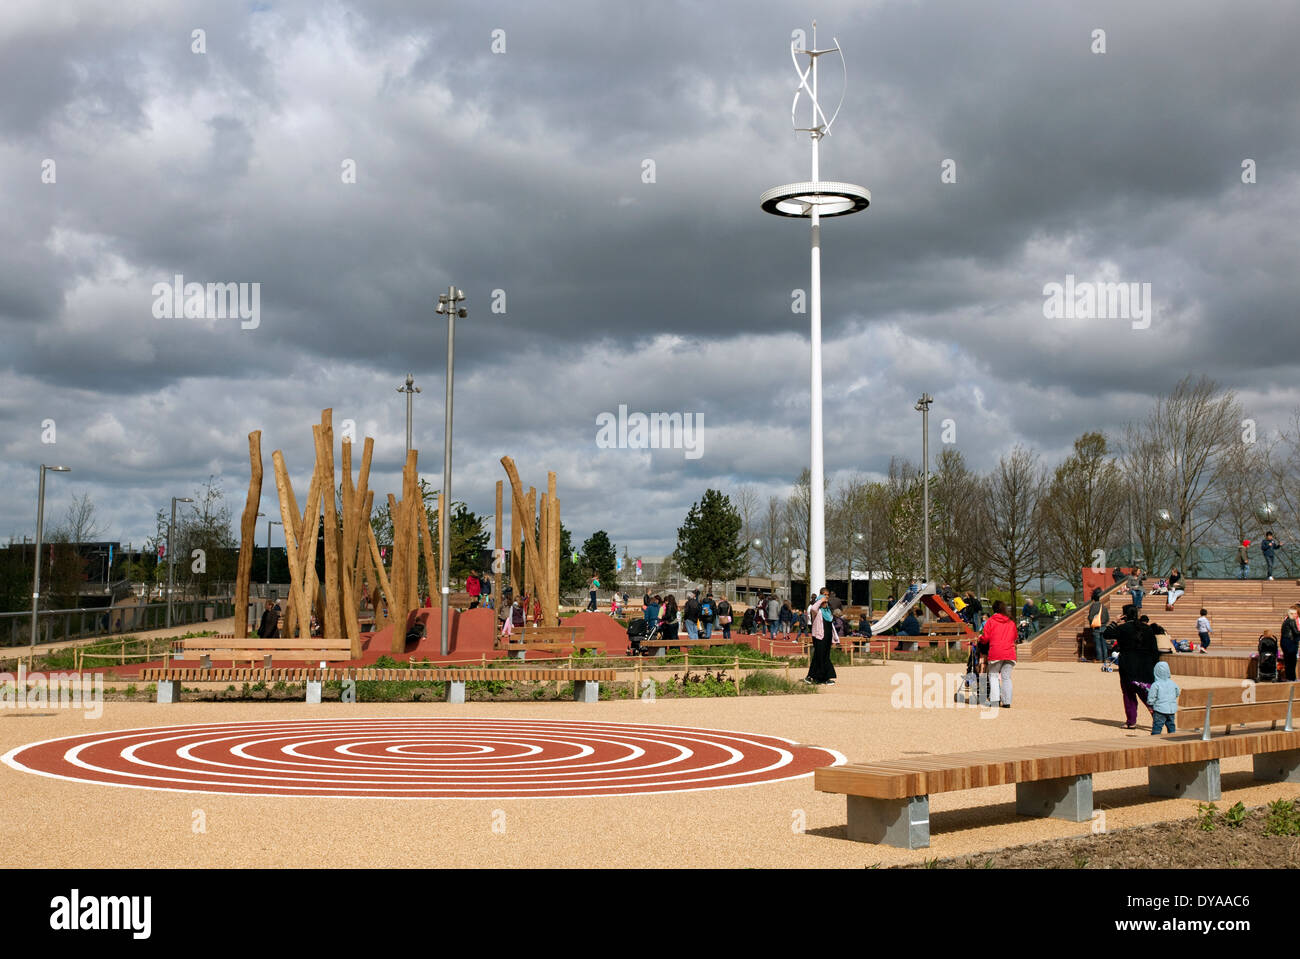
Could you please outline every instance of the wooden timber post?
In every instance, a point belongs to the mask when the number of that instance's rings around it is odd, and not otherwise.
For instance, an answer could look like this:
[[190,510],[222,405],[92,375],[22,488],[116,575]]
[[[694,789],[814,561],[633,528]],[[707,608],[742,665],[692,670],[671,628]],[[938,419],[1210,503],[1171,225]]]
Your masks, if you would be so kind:
[[252,558],[255,545],[256,525],[263,480],[263,466],[260,448],[261,430],[251,432],[248,436],[250,464],[250,480],[245,507],[241,519],[241,536],[236,579],[235,600],[234,638],[246,638]]
[[[536,575],[535,571],[540,569],[540,560],[535,537],[530,530],[523,541],[526,554],[525,579],[530,584],[527,588],[530,593],[534,583],[541,596],[539,596],[543,610],[548,607],[544,593],[546,580]],[[501,460],[511,484],[513,509],[524,516],[532,516],[532,510],[525,510],[522,488],[515,464],[509,456],[503,456]],[[530,489],[530,496],[535,494],[534,490]]]

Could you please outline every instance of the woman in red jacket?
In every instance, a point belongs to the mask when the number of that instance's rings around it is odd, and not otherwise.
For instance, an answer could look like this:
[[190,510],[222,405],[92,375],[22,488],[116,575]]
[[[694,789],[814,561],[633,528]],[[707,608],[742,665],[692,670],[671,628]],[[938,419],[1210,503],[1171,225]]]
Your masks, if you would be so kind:
[[1010,708],[1012,697],[1012,672],[1016,659],[1016,645],[1018,634],[1016,623],[1007,616],[1005,603],[999,599],[993,603],[993,615],[986,621],[981,636],[988,644],[988,668],[990,705],[1000,703],[1001,708]]

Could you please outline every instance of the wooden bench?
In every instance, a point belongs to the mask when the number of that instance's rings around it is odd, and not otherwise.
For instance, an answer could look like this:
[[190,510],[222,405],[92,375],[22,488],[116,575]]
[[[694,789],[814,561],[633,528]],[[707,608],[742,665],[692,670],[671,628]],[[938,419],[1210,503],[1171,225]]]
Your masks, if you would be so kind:
[[307,639],[294,637],[265,639],[257,637],[238,639],[228,636],[189,638],[183,640],[179,651],[174,652],[174,660],[198,658],[203,665],[210,666],[212,659],[255,662],[261,660],[264,667],[271,667],[276,661],[345,662],[352,658],[351,642],[345,637],[337,638],[312,637]]
[[642,638],[641,643],[642,649],[653,649],[657,651],[653,654],[657,659],[666,657],[668,648],[692,648],[707,647],[728,644],[717,639],[692,639],[687,636],[680,636],[671,640]]
[[528,626],[519,629],[502,648],[508,651],[511,658],[522,660],[526,658],[526,654],[529,649],[550,652],[562,652],[567,650],[602,649],[604,644],[585,641],[585,626]]
[[[1237,695],[1230,705],[1211,706],[1212,696],[1199,705],[1196,696],[1176,714],[1203,733],[1175,732],[1156,737],[1115,739],[999,749],[967,754],[939,755],[817,769],[814,780],[816,790],[847,795],[849,839],[915,849],[929,846],[929,794],[1015,783],[1017,814],[1083,822],[1092,819],[1092,777],[1095,773],[1148,767],[1150,795],[1213,802],[1221,798],[1220,761],[1229,757],[1252,755],[1256,780],[1300,782],[1300,732],[1291,727],[1294,693],[1283,699],[1241,703],[1241,687],[1232,687],[1221,693]],[[1283,720],[1287,726],[1211,738],[1210,725]]]
[[1224,736],[1232,734],[1232,726],[1243,726],[1248,723],[1268,722],[1274,731],[1280,721],[1286,731],[1292,730],[1297,696],[1297,683],[1269,683],[1257,684],[1249,682],[1236,686],[1194,689],[1181,691],[1174,725],[1179,729],[1201,729],[1205,738],[1213,727],[1224,726]]
[[[574,682],[575,701],[590,703],[598,701],[599,683],[615,681],[614,669],[449,668],[415,669],[405,668],[381,669],[358,667],[342,668],[239,668],[147,667],[139,674],[142,681],[157,683],[157,703],[178,702],[182,683],[303,683],[306,687],[306,703],[320,704],[323,683],[333,681],[348,683],[367,681],[439,681],[447,683],[446,699],[450,703],[464,703],[466,681]],[[355,689],[348,699],[345,692],[344,702],[355,702]]]

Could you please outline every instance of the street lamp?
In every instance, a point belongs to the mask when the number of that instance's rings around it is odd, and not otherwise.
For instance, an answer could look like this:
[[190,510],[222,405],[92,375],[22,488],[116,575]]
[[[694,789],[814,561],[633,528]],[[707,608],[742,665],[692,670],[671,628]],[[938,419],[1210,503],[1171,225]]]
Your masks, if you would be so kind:
[[866,542],[866,538],[862,532],[854,532],[850,538],[850,543],[848,553],[848,571],[847,586],[846,590],[847,594],[846,600],[848,605],[853,605],[852,583],[854,546],[861,546]]
[[166,549],[168,562],[168,577],[166,623],[169,629],[172,625],[172,596],[174,577],[174,569],[175,559],[172,542],[172,533],[176,520],[176,506],[177,502],[192,503],[194,499],[186,497],[171,497],[171,515],[168,529]]
[[435,313],[447,316],[447,359],[443,480],[442,489],[446,509],[439,511],[440,577],[442,591],[440,625],[440,654],[445,657],[449,650],[449,573],[450,553],[448,513],[453,509],[451,481],[453,422],[454,325],[456,317],[467,318],[467,309],[456,305],[466,299],[465,293],[453,286],[449,286],[447,293],[439,295]]
[[409,453],[412,447],[412,420],[413,394],[422,392],[420,388],[414,386],[413,374],[408,373],[404,386],[397,388],[397,392],[406,394],[406,448]]
[[71,468],[64,466],[50,466],[44,464],[40,465],[40,473],[38,491],[38,508],[36,528],[34,563],[34,578],[30,644],[34,648],[38,630],[38,612],[40,589],[40,577],[41,551],[43,531],[43,513],[45,489],[45,475],[47,471],[62,472],[69,472]]
[[928,584],[930,580],[929,486],[928,451],[928,413],[933,400],[928,393],[924,393],[913,408],[922,413],[923,423],[923,524],[924,556],[924,582]]
[[[813,21],[813,49],[798,49],[792,41],[790,51],[799,79],[791,117],[793,123],[799,97],[807,93],[811,108],[810,127],[795,127],[795,131],[810,133],[812,151],[810,181],[791,183],[772,188],[760,196],[760,207],[772,215],[809,219],[811,223],[810,339],[811,343],[810,408],[810,517],[808,571],[810,595],[814,595],[825,583],[825,541],[822,388],[820,218],[852,214],[868,208],[871,198],[868,190],[855,184],[821,180],[819,168],[819,142],[828,132],[838,114],[838,105],[828,118],[817,99],[818,61],[822,55],[837,54],[843,68],[843,54],[836,39],[833,48],[816,49],[816,21]],[[799,55],[808,56],[808,67],[800,68]]]
[[785,595],[787,600],[791,599],[792,587],[792,560],[793,556],[791,548],[791,541],[789,535],[781,536],[781,543],[786,560],[787,574]]
[[283,521],[268,520],[267,568],[266,572],[267,598],[269,600],[269,588],[271,580],[270,574],[271,566],[271,526],[276,525],[283,525]]

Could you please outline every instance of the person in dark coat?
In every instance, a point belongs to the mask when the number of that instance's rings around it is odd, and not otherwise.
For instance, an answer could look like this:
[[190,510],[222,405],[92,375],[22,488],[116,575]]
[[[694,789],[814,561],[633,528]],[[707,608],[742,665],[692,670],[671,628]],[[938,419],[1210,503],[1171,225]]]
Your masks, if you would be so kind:
[[1125,729],[1136,728],[1138,699],[1149,709],[1147,692],[1155,679],[1154,668],[1160,657],[1155,635],[1150,626],[1139,621],[1136,609],[1132,604],[1126,604],[1122,609],[1122,621],[1108,625],[1104,632],[1106,638],[1116,640],[1119,656],[1118,669],[1126,717]]
[[813,647],[810,658],[808,674],[803,681],[810,684],[833,685],[836,680],[836,672],[831,659],[831,646],[838,639],[833,624],[833,616],[828,604],[829,598],[826,588],[822,587],[816,600],[808,609],[812,629]]
[[1286,681],[1296,681],[1297,652],[1300,647],[1300,606],[1293,605],[1287,610],[1287,615],[1282,624],[1280,645],[1282,652]]
[[272,601],[268,599],[261,617],[257,633],[258,637],[264,639],[279,638],[279,614]]

